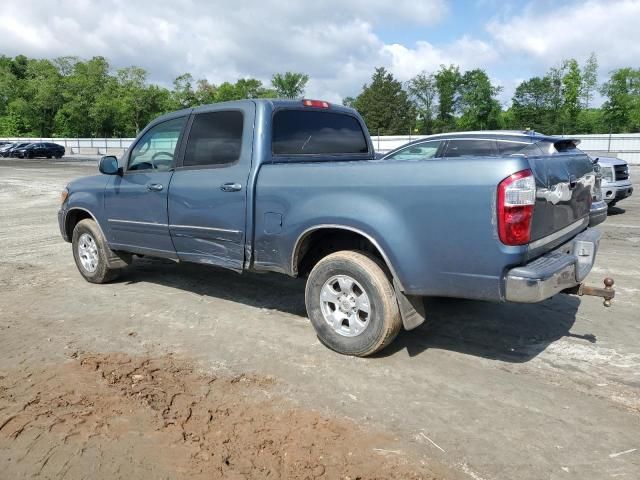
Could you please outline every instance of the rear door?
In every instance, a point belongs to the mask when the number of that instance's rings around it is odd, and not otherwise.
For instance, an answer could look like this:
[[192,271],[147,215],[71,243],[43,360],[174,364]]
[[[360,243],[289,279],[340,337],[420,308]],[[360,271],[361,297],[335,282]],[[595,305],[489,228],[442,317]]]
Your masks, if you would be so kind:
[[170,231],[178,256],[181,260],[217,265],[235,270],[242,270],[244,261],[247,185],[251,167],[255,110],[255,103],[244,103],[231,107],[208,107],[204,110],[194,112],[191,120],[182,162],[176,169],[170,185],[168,207]]
[[184,116],[157,124],[149,129],[135,144],[126,158],[127,162],[122,176],[116,175],[111,176],[105,190],[105,206],[111,238],[110,242],[117,248],[138,253],[175,258],[175,252],[169,232],[167,209],[167,196],[174,167],[174,158],[177,154],[183,130],[188,118]]

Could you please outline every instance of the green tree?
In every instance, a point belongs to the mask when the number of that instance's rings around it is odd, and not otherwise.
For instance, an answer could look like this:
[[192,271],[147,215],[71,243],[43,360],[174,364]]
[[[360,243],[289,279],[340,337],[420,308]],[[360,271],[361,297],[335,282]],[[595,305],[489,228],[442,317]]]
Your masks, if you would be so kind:
[[53,133],[54,121],[57,111],[62,103],[60,95],[61,77],[55,65],[50,60],[30,60],[28,63],[24,91],[25,97],[29,99],[28,104],[29,108],[22,114],[27,116],[26,123],[31,124],[31,129],[30,133],[42,136],[49,136]]
[[198,104],[196,93],[193,89],[193,85],[194,81],[193,77],[189,72],[176,77],[173,81],[173,88],[171,92],[171,102],[174,109],[190,108]]
[[441,65],[439,70],[434,77],[439,100],[438,107],[438,131],[449,131],[455,128],[455,115],[458,103],[459,95],[459,89],[462,78],[458,66],[451,65],[448,67]]
[[592,51],[583,68],[582,81],[583,82],[581,92],[582,99],[584,108],[587,109],[590,107],[594,94],[597,90],[598,86],[598,79],[597,75],[598,67],[597,55]]
[[355,108],[355,98],[351,96],[348,96],[344,98],[342,104],[347,107],[351,108]]
[[72,57],[56,59],[57,70],[61,77],[61,81],[59,85],[59,92],[62,102],[55,115],[55,133],[64,136],[90,136],[99,134],[103,130],[101,125],[97,125],[92,117],[91,113],[97,99],[111,80],[109,62],[103,57],[95,57],[87,61],[83,61]]
[[290,72],[286,72],[283,74],[277,73],[273,75],[271,82],[274,89],[279,97],[288,98],[299,98],[303,96],[309,77],[308,75],[302,73]]
[[484,70],[480,69],[475,69],[466,72],[462,75],[459,88],[460,94],[458,104],[458,108],[461,114],[458,124],[462,130],[468,130],[497,129],[500,125],[500,115],[501,107],[499,102],[496,97],[502,89],[501,87],[492,85],[488,76]]
[[412,100],[416,106],[418,115],[419,131],[422,134],[432,134],[434,130],[434,121],[436,113],[436,107],[437,93],[436,80],[434,75],[423,72],[408,81],[408,91]]
[[579,66],[575,59],[568,59],[564,65],[564,74],[562,77],[562,132],[571,132],[575,131],[576,123],[581,107],[582,87],[583,81]]
[[353,105],[363,117],[369,130],[373,134],[391,135],[406,134],[413,129],[415,121],[415,113],[413,105],[402,87],[401,83],[382,67],[376,69],[372,77],[371,84],[363,86],[363,90],[353,103]]
[[520,129],[529,129],[550,134],[555,124],[553,108],[553,86],[550,78],[546,76],[544,77],[534,77],[528,80],[521,82],[516,89],[512,101],[512,122],[510,126]]
[[627,67],[613,71],[609,79],[602,87],[601,92],[607,99],[603,105],[603,110],[605,121],[614,132],[635,132],[640,131],[640,69],[635,69]]
[[152,119],[165,111],[169,100],[169,92],[157,86],[147,86],[146,80],[147,72],[139,67],[133,66],[117,70],[118,93],[120,116],[122,122],[118,129],[126,135],[135,135]]

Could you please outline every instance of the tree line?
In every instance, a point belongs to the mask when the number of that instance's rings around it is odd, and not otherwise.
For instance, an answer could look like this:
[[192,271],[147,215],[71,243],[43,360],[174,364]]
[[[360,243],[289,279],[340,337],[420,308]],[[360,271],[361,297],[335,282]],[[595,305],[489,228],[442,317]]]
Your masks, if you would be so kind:
[[[550,134],[572,134],[640,132],[640,70],[628,67],[613,70],[606,81],[600,85],[597,78],[598,60],[593,52],[582,67],[575,59],[568,59],[553,67],[543,76],[537,76],[521,82],[517,87],[508,108],[503,108],[498,99],[503,87],[492,84],[486,72],[480,68],[462,72],[457,65],[441,65],[436,72],[422,72],[403,84],[384,68],[376,69],[369,84],[364,85],[361,93],[356,98],[346,98],[344,103],[355,108],[363,115],[372,134],[386,135],[415,133],[427,134],[464,130],[507,129],[524,130],[529,129]],[[602,103],[600,107],[593,106],[597,94],[601,95]]]
[[32,136],[51,137],[134,137],[149,121],[163,113],[204,104],[249,98],[287,97],[294,98],[301,96],[309,79],[307,75],[293,72],[277,73],[271,78],[271,85],[266,86],[259,80],[249,78],[215,85],[204,79],[195,80],[189,73],[178,76],[170,89],[150,83],[146,70],[136,66],[112,70],[104,56],[84,60],[74,57],[63,57],[52,60],[28,58],[21,55],[14,57],[0,56],[0,137]]
[[[345,98],[343,104],[357,109],[362,115],[372,135],[430,134],[459,130],[508,129],[530,129],[550,134],[621,133],[640,131],[640,69],[626,67],[613,70],[605,82],[599,84],[597,56],[592,54],[582,66],[574,59],[564,60],[543,75],[524,80],[517,86],[509,106],[503,107],[498,99],[503,88],[493,84],[484,69],[461,70],[457,65],[441,65],[437,71],[421,73],[403,84],[384,68],[376,68],[369,83],[364,85],[358,96]],[[170,89],[151,83],[145,70],[135,66],[113,70],[104,56],[84,60],[74,57],[63,57],[52,60],[28,58],[20,55],[15,57],[0,56],[0,136],[121,137],[134,136],[151,120],[162,113],[203,104],[250,98],[300,98],[304,93],[309,77],[303,73],[289,72],[274,74],[268,86],[258,79],[246,78],[216,85],[186,73],[174,79]],[[594,104],[596,99],[603,100],[598,108]]]

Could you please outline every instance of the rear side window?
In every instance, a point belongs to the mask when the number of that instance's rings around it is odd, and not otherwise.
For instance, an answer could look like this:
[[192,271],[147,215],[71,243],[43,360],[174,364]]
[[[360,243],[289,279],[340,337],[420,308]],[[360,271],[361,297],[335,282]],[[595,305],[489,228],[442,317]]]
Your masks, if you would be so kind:
[[239,159],[242,145],[243,121],[243,114],[238,111],[220,111],[197,114],[194,119],[189,135],[183,166],[195,166],[222,165],[234,163]]
[[523,152],[521,151],[526,148],[530,144],[518,142],[498,141],[497,143],[499,154],[502,156],[506,156]]
[[461,140],[450,140],[444,157],[478,156],[496,156],[495,147],[495,142],[492,140],[487,140],[475,139],[465,140],[459,139]]
[[570,140],[560,140],[555,142],[554,145],[555,150],[559,153],[570,153],[579,154],[583,152],[577,148],[577,145],[574,140],[568,139]]
[[363,131],[357,119],[349,115],[322,111],[300,110],[280,110],[274,116],[273,127],[272,150],[274,155],[344,154],[368,153],[368,145]]

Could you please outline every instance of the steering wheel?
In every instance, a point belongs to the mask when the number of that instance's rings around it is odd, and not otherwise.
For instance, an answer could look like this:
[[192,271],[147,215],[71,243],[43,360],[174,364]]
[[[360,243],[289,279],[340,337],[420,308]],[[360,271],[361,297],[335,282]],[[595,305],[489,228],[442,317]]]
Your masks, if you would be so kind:
[[[168,163],[172,162],[174,157],[173,153],[161,151],[160,152],[156,152],[151,158],[151,162],[154,169],[158,168],[155,163],[159,156],[165,156],[169,157]],[[168,162],[165,160],[166,161],[161,163],[163,163]]]

